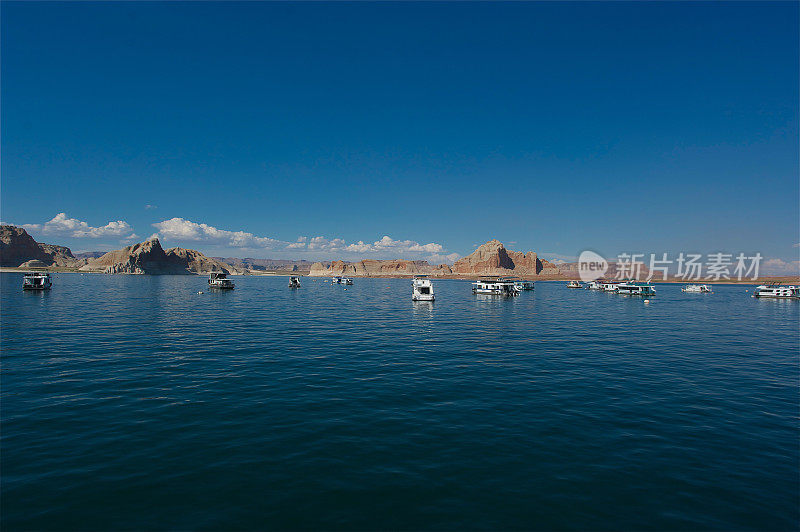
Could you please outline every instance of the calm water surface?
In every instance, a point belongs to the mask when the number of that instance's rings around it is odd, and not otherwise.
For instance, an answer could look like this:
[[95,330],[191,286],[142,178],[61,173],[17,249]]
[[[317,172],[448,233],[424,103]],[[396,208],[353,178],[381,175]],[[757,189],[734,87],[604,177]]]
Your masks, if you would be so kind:
[[640,299],[566,288],[565,283],[537,283],[535,290],[507,300],[472,295],[468,281],[435,281],[436,303],[412,303],[409,280],[358,279],[347,289],[304,277],[301,290],[289,291],[286,278],[237,277],[235,291],[208,293],[204,278],[189,276],[121,276],[58,274],[49,293],[23,293],[21,274],[1,274],[1,525],[3,530],[252,529],[798,529],[799,523],[798,383],[800,303],[752,299],[743,286],[718,286],[713,295],[683,294],[677,285],[658,285],[658,295],[648,306]]

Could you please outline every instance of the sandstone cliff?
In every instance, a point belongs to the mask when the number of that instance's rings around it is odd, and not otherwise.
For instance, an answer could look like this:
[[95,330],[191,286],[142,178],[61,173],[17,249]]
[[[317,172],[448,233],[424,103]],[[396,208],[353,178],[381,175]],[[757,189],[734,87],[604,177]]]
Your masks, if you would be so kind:
[[394,276],[432,275],[434,271],[443,266],[450,269],[444,265],[434,268],[426,261],[414,261],[399,259],[382,260],[367,259],[356,262],[332,261],[328,267],[318,262],[311,265],[309,276],[347,276],[370,277]]
[[539,259],[535,252],[525,253],[507,250],[501,242],[495,239],[480,246],[471,254],[456,261],[452,268],[452,272],[457,275],[510,275],[530,277],[554,277],[560,275],[560,271],[556,266],[544,259]]
[[157,238],[150,240],[107,253],[96,259],[90,259],[86,265],[80,268],[83,271],[98,271],[111,274],[121,273],[134,274],[189,274],[213,272],[236,273],[243,273],[240,269],[222,263],[214,259],[207,257],[198,251],[180,248],[171,248],[165,251]]
[[68,247],[37,243],[23,228],[10,225],[1,225],[0,230],[0,266],[17,267],[24,263],[34,260],[40,261],[47,266],[76,267],[84,262],[75,258]]

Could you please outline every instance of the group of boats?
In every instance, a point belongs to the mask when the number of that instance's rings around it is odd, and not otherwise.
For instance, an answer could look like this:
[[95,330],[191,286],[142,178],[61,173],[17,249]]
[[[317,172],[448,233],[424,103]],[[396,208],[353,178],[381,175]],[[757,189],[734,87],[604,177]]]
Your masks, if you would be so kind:
[[634,280],[607,280],[597,279],[584,284],[576,280],[569,281],[567,287],[572,288],[594,290],[609,292],[626,295],[634,295],[652,297],[656,295],[656,289],[648,282],[641,282]]
[[[606,280],[599,279],[585,284],[576,280],[569,281],[567,288],[595,290],[627,295],[655,296],[656,290],[649,282]],[[483,277],[472,283],[472,291],[476,294],[515,296],[524,291],[534,290],[535,286],[534,282],[512,277]],[[800,299],[800,286],[790,286],[782,285],[778,282],[769,282],[754,289],[753,298]],[[419,275],[412,278],[412,301],[435,301],[433,282],[427,276]],[[23,290],[47,290],[53,286],[49,273],[45,272],[24,273],[23,280]],[[223,272],[211,272],[208,281],[209,288],[227,290],[235,288],[235,283]],[[695,285],[682,286],[681,291],[688,293],[714,293],[709,285]],[[331,284],[353,285],[353,279],[339,276],[331,278]],[[291,275],[288,284],[289,288],[296,289],[301,288],[300,277]]]

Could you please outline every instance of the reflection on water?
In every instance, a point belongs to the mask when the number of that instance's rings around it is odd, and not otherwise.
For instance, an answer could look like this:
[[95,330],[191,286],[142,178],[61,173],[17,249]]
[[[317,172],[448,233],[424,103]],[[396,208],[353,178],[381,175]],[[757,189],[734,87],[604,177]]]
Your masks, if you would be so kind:
[[739,286],[720,286],[703,298],[680,293],[680,285],[661,285],[651,302],[544,282],[514,298],[472,294],[469,281],[435,280],[436,302],[412,302],[409,279],[358,279],[348,288],[305,277],[300,291],[287,288],[287,277],[236,276],[234,291],[208,291],[205,276],[59,275],[48,293],[23,293],[21,275],[3,273],[0,277],[2,448],[2,529],[246,529],[388,529],[797,529],[800,486],[796,428],[800,303],[754,299]]

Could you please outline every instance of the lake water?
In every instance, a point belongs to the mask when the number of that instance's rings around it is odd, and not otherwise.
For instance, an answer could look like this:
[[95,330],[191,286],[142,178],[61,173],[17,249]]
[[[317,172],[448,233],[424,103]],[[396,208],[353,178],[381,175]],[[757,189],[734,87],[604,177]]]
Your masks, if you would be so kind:
[[435,280],[436,303],[412,303],[409,280],[359,279],[347,289],[304,277],[301,290],[288,290],[286,277],[237,277],[234,292],[208,292],[204,277],[56,274],[50,293],[23,293],[21,274],[0,274],[2,371],[0,412],[2,423],[0,524],[3,530],[256,529],[725,529],[797,529],[800,523],[800,455],[798,450],[800,302],[755,299],[745,286],[716,286],[714,295],[683,294],[677,285],[657,285],[658,294],[648,306],[641,299],[567,288],[563,282],[538,282],[535,290],[510,299],[474,296],[467,281]]

